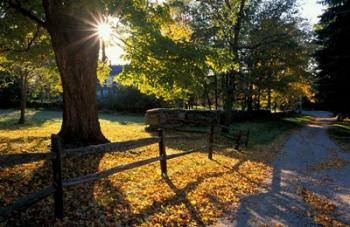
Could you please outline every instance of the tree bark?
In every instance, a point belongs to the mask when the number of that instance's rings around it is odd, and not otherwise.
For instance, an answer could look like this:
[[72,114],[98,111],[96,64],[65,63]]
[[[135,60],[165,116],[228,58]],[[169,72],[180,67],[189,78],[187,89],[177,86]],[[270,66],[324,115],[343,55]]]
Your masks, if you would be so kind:
[[27,76],[28,76],[26,72],[25,73],[21,75],[20,84],[20,118],[18,122],[18,124],[24,124],[25,122],[25,113],[27,98]]
[[272,106],[271,108],[272,102],[272,89],[270,88],[268,88],[268,99],[267,108],[271,113]]
[[231,124],[232,120],[233,103],[234,101],[233,97],[234,91],[234,83],[233,85],[234,79],[234,74],[235,73],[231,72],[226,75],[227,79],[226,80],[226,87],[224,93],[224,103],[223,107],[224,111],[223,116],[223,124],[227,125]]
[[260,111],[261,108],[259,107],[261,107],[260,104],[261,91],[260,88],[258,88],[256,100],[256,108],[255,106],[256,110],[256,111]]
[[215,87],[215,110],[218,110],[218,85],[217,74],[214,75],[214,79],[215,81],[214,80]]
[[208,106],[209,110],[212,110],[212,105],[209,92],[208,84],[204,81],[204,94],[205,98],[207,101]]
[[247,104],[247,110],[248,112],[252,112],[253,110],[253,85],[251,82],[248,86]]
[[83,143],[84,144],[94,144],[107,142],[101,131],[98,119],[98,114],[96,102],[96,89],[97,77],[96,73],[99,49],[99,40],[93,25],[90,24],[96,22],[98,12],[97,1],[90,0],[80,1],[65,1],[64,5],[61,1],[43,0],[46,16],[46,22],[48,31],[51,37],[52,43],[56,58],[56,62],[59,70],[62,83],[64,104],[63,115],[63,121],[59,135],[62,137],[65,144]]
[[[232,70],[231,70],[228,75],[227,80],[227,85],[225,89],[224,104],[223,108],[224,108],[223,124],[227,125],[231,124],[232,120],[232,112],[234,99],[233,94],[234,96],[234,83],[235,77],[239,72]],[[238,54],[239,45],[240,33],[244,16],[244,12],[246,1],[247,0],[241,0],[239,9],[237,13],[237,21],[235,25],[233,26],[234,34],[233,41],[229,40],[230,46],[230,48],[234,56],[234,57],[233,61],[238,62],[239,62],[239,52]]]

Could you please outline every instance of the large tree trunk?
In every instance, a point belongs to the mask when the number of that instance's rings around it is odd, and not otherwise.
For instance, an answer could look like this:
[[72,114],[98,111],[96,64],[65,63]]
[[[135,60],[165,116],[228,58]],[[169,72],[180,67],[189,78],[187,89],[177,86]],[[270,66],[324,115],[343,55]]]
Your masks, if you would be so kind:
[[93,144],[107,142],[101,131],[98,116],[96,101],[96,88],[97,78],[96,74],[99,48],[99,40],[93,25],[90,24],[96,22],[98,12],[97,1],[90,0],[82,1],[66,1],[63,5],[61,1],[54,1],[46,0],[44,3],[48,30],[50,34],[56,58],[57,65],[60,72],[62,82],[64,103],[63,118],[60,134],[66,144],[76,143]]
[[21,75],[20,84],[20,118],[18,122],[18,124],[24,124],[25,122],[25,113],[27,98],[27,75],[26,73]]

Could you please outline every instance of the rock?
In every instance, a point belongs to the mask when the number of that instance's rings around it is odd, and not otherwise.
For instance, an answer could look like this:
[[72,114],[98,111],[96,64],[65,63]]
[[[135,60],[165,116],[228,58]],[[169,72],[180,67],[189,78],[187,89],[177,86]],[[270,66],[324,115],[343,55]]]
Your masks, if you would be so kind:
[[154,129],[161,127],[175,127],[181,125],[187,124],[200,125],[204,125],[217,124],[219,121],[219,117],[220,113],[217,111],[190,110],[178,109],[156,108],[158,109],[153,109],[146,111],[145,118],[145,123],[149,128]]

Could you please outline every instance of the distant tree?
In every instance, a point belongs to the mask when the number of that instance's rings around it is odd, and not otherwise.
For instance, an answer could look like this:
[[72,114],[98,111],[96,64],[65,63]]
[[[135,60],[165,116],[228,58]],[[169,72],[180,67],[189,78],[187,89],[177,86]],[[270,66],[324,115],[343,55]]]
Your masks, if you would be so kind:
[[313,93],[311,87],[313,82],[312,73],[309,66],[311,60],[310,56],[314,50],[311,44],[311,38],[310,34],[302,24],[300,19],[294,11],[294,5],[288,5],[282,8],[277,7],[273,9],[274,3],[267,1],[257,12],[249,22],[246,31],[246,43],[247,47],[242,50],[242,64],[245,69],[244,75],[239,84],[245,95],[246,108],[250,111],[257,109],[264,108],[270,110],[277,105],[287,105],[295,110],[296,102],[298,104],[303,97],[313,99]]
[[20,117],[18,123],[23,125],[25,122],[25,113],[27,101],[30,95],[34,97],[41,96],[42,100],[45,92],[47,98],[54,92],[60,92],[60,82],[58,77],[57,70],[51,59],[48,59],[46,55],[45,56],[35,55],[31,52],[31,53],[24,52],[22,53],[18,53],[14,56],[15,55],[9,55],[6,61],[0,62],[0,66],[3,70],[3,80],[0,80],[0,87],[5,88],[10,86],[13,84],[19,84],[19,92],[18,96],[20,101]]
[[57,68],[53,61],[49,64],[45,64],[38,66],[33,70],[32,75],[28,83],[29,87],[29,98],[33,101],[39,101],[43,105],[45,101],[48,102],[55,100],[62,95],[62,87]]
[[192,16],[193,20],[192,26],[194,30],[194,36],[213,48],[212,50],[216,53],[211,59],[211,63],[214,69],[219,73],[223,73],[224,77],[223,90],[223,106],[224,112],[223,123],[230,124],[232,119],[232,113],[234,102],[235,83],[241,72],[240,63],[240,45],[242,41],[242,27],[247,15],[247,11],[250,7],[249,1],[243,0],[221,0],[219,1],[193,1],[189,6],[189,11]]
[[[14,15],[6,11],[5,16],[0,19],[5,26],[1,26],[0,31],[0,42],[3,46],[0,50],[0,57],[7,60],[0,62],[1,67],[5,70],[10,79],[6,82],[12,81],[12,82],[16,81],[19,85],[20,89],[20,114],[19,123],[22,124],[25,122],[25,112],[28,93],[28,83],[30,78],[37,74],[39,68],[47,66],[48,62],[53,62],[53,52],[51,51],[49,39],[47,37],[47,33],[41,27],[31,23],[28,18]],[[10,15],[14,17],[5,17]],[[2,84],[2,86],[6,86],[6,84]]]
[[339,114],[339,119],[350,115],[350,105],[349,96],[350,98],[349,81],[350,69],[348,65],[350,61],[350,9],[350,0],[324,0],[323,2],[327,7],[316,30],[318,37],[318,42],[321,46],[319,51],[317,51],[316,56],[318,63],[318,77],[319,101],[323,103],[329,109]]

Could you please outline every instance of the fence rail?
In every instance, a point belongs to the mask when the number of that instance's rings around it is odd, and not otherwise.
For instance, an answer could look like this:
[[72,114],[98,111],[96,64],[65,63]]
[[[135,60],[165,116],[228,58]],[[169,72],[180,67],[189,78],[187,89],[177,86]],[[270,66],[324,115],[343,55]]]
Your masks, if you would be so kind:
[[93,181],[106,177],[107,177],[116,173],[135,168],[145,165],[153,163],[162,159],[162,157],[153,157],[155,158],[151,158],[130,163],[118,166],[92,174],[81,176],[70,179],[63,182],[63,186],[70,186]]
[[136,140],[121,142],[117,142],[90,146],[64,150],[63,158],[64,157],[79,156],[83,155],[100,153],[115,152],[127,151],[128,150],[140,147],[145,146],[151,145],[159,142],[160,138],[156,137],[152,137],[154,138],[147,138]]
[[[7,216],[14,211],[30,206],[51,195],[54,195],[54,203],[55,207],[54,212],[56,218],[64,218],[64,203],[63,192],[65,187],[72,186],[93,181],[121,172],[160,161],[161,175],[167,177],[167,160],[173,159],[179,157],[190,154],[208,147],[208,158],[212,159],[214,136],[214,126],[211,126],[208,131],[208,145],[182,152],[168,155],[166,153],[166,140],[188,139],[189,140],[202,139],[203,136],[192,137],[184,136],[165,137],[163,129],[159,129],[159,137],[146,138],[137,140],[96,145],[71,149],[63,149],[59,136],[55,135],[51,135],[51,152],[43,153],[13,154],[0,156],[0,167],[10,167],[15,165],[44,160],[52,160],[53,180],[52,185],[37,192],[32,193],[24,197],[5,207],[0,208],[0,216]],[[69,157],[100,153],[115,152],[125,151],[136,148],[150,145],[159,143],[159,156],[113,167],[109,169],[98,172],[69,179],[63,180],[62,175],[62,159]],[[203,134],[203,131],[198,132]]]

